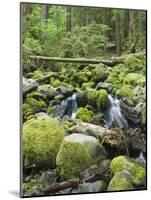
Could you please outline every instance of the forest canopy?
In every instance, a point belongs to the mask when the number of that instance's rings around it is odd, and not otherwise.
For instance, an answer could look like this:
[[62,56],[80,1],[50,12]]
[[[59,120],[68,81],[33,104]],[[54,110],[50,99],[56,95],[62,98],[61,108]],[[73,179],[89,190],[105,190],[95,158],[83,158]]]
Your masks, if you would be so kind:
[[103,8],[82,7],[72,6],[62,6],[22,3],[23,16],[22,21],[22,29],[23,35],[22,39],[23,43],[23,59],[25,64],[29,64],[28,55],[41,55],[53,57],[53,56],[57,57],[82,58],[106,58],[112,55],[120,55],[124,53],[133,53],[145,49],[146,43],[146,12],[144,11]]

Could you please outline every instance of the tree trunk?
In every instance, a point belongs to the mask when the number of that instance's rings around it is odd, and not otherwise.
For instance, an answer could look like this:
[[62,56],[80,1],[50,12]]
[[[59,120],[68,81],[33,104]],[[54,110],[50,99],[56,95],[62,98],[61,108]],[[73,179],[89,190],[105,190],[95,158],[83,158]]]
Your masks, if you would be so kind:
[[67,6],[67,32],[71,32],[72,21],[71,18],[72,17],[71,12],[71,6]]
[[46,22],[46,21],[48,17],[48,6],[46,5],[41,5],[41,20],[43,23]]
[[120,17],[117,15],[115,22],[115,26],[116,36],[116,52],[118,56],[121,54],[121,42],[120,27]]

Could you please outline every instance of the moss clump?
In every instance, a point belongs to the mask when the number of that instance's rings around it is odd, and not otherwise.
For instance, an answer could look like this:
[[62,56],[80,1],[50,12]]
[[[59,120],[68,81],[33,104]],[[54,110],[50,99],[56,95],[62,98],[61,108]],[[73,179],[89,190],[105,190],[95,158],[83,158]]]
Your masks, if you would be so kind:
[[146,103],[144,103],[141,109],[141,117],[142,125],[145,125],[146,123]]
[[23,111],[23,116],[24,120],[27,120],[30,115],[33,115],[38,112],[44,111],[47,107],[46,103],[42,98],[41,100],[39,96],[38,98],[39,98],[38,100],[34,98],[28,97],[22,107]]
[[130,73],[128,74],[127,74],[124,80],[124,84],[132,85],[133,86],[137,86],[138,85],[143,86],[145,82],[145,79],[143,75],[136,73]]
[[34,71],[32,78],[33,79],[37,80],[38,79],[42,78],[44,76],[42,71],[38,70]]
[[79,177],[80,173],[84,170],[90,165],[92,161],[91,157],[86,150],[83,145],[80,144],[75,142],[69,141],[65,141],[64,139],[64,141],[61,145],[60,150],[57,156],[56,162],[59,174],[61,175],[62,179],[67,179]]
[[26,122],[23,126],[23,150],[24,166],[32,165],[34,164],[39,167],[54,167],[55,165],[55,160],[60,147],[62,141],[64,137],[64,131],[60,124],[57,120],[51,119],[46,119],[33,119]]
[[122,89],[117,90],[116,94],[120,97],[130,97],[128,98],[133,99],[134,95],[132,89],[133,88],[129,85],[125,85],[120,88]]
[[88,110],[87,108],[80,107],[77,112],[76,118],[77,117],[79,119],[80,119],[85,122],[91,122],[94,116],[94,114],[92,110]]
[[91,88],[94,87],[95,83],[93,82],[86,82],[88,83],[84,83],[83,82],[82,87],[83,90],[87,88]]
[[116,157],[112,160],[110,165],[111,171],[114,175],[115,174],[124,170],[126,170],[131,174],[132,178],[132,182],[135,184],[144,184],[145,180],[145,169],[136,162],[136,161],[125,156],[119,156],[117,157]]
[[116,191],[127,190],[131,190],[133,189],[132,180],[130,173],[128,171],[124,170],[124,171],[116,173],[113,177],[110,182],[107,190],[110,191]]
[[92,81],[94,81],[96,83],[100,82],[101,80],[102,82],[106,80],[109,74],[109,70],[107,68],[104,64],[98,64],[100,65],[96,65],[95,69],[92,71],[93,77],[92,76]]
[[89,80],[88,81],[88,76],[83,72],[79,72],[75,73],[71,76],[70,81],[71,85],[76,86],[74,87],[79,86],[81,87],[82,83],[88,82]]
[[104,108],[107,104],[108,102],[108,95],[107,90],[101,89],[100,91],[99,89],[99,94],[97,100],[97,108],[100,109]]
[[34,92],[33,92],[27,95],[27,98],[33,98],[37,100],[42,100],[40,99],[46,100],[45,96],[41,93],[36,91]]
[[143,66],[142,65],[141,59],[139,59],[133,56],[129,56],[125,59],[124,64],[126,68],[128,68],[130,72],[136,72],[136,71],[140,72]]
[[107,105],[108,101],[108,94],[106,90],[102,89],[98,91],[94,90],[88,92],[88,102],[91,106],[96,107],[96,105],[98,110],[99,110],[103,108]]

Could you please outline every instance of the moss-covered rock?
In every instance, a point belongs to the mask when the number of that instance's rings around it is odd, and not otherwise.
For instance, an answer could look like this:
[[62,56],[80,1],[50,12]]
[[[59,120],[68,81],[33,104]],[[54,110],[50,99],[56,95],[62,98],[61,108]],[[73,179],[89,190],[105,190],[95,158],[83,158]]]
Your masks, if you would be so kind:
[[103,64],[98,64],[92,72],[93,75],[91,80],[96,83],[97,83],[101,81],[105,81],[107,78],[110,72],[107,67]]
[[82,86],[82,84],[89,81],[88,78],[88,76],[83,72],[79,72],[72,74],[72,75],[70,79],[71,86],[72,85],[76,87],[79,86]]
[[125,59],[124,63],[125,67],[129,69],[130,72],[140,72],[144,66],[143,65],[142,59],[143,61],[144,59],[144,57],[143,57],[140,59],[133,56],[129,56]]
[[124,171],[118,172],[114,175],[110,182],[107,190],[110,191],[117,191],[128,190],[132,190],[134,189],[132,183],[132,178],[129,172],[125,170]]
[[97,100],[97,106],[98,110],[103,109],[101,108],[105,108],[108,103],[108,95],[107,90],[103,89],[101,89],[100,91],[99,89],[99,94]]
[[89,88],[93,88],[95,84],[94,82],[86,82],[88,83],[84,83],[82,84],[82,88],[83,90]]
[[39,99],[38,100],[34,98],[30,97],[29,97],[26,99],[24,104],[22,105],[23,115],[24,120],[30,119],[29,118],[29,116],[33,115],[38,112],[45,111],[47,109],[47,105],[45,101],[43,99],[42,100],[40,96],[38,96]]
[[35,80],[37,80],[43,77],[44,75],[42,71],[38,70],[37,70],[33,72],[33,74],[32,78]]
[[102,89],[100,90],[93,90],[88,92],[88,103],[94,107],[98,106],[97,107],[98,111],[99,110],[103,108],[107,105],[108,101],[108,94],[106,90]]
[[65,138],[61,145],[60,150],[57,156],[56,162],[59,174],[61,175],[62,179],[67,179],[79,177],[82,171],[83,171],[87,168],[98,159],[105,159],[106,157],[106,153],[102,146],[100,144],[97,139],[91,136],[87,136],[82,134],[71,134]]
[[86,108],[80,107],[77,111],[76,117],[79,119],[80,119],[85,122],[91,122],[93,118],[94,114],[93,111],[89,110]]
[[131,85],[123,85],[118,91],[117,89],[116,95],[118,95],[120,97],[127,97],[132,100],[133,100],[134,95]]
[[55,165],[55,160],[60,147],[62,141],[64,137],[64,131],[61,125],[58,121],[54,119],[50,119],[46,118],[47,119],[33,119],[26,122],[23,126],[23,150],[24,166],[32,165],[34,164],[39,167],[54,167]]
[[143,185],[145,184],[145,180],[146,176],[145,168],[144,168],[137,163],[136,161],[125,156],[120,156],[116,157],[112,160],[110,165],[111,171],[114,175],[115,174],[119,172],[123,172],[121,171],[126,170],[131,174],[132,178],[132,183],[135,185]]
[[143,75],[136,73],[128,73],[125,78],[124,80],[124,84],[126,84],[130,85],[135,86],[139,85],[144,86],[145,82],[145,77]]
[[59,79],[52,78],[50,83],[52,87],[56,88],[62,86],[68,86],[68,84],[64,82],[59,80]]

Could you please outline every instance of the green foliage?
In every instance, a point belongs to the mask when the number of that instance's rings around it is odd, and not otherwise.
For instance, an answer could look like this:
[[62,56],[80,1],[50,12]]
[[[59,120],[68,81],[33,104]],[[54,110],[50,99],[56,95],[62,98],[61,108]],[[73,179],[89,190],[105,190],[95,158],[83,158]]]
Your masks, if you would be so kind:
[[81,107],[79,108],[78,108],[76,116],[79,120],[80,119],[85,122],[91,122],[93,118],[94,114],[93,111],[89,110],[86,108]]
[[57,120],[53,119],[33,119],[26,122],[23,127],[23,152],[24,166],[27,166],[35,164],[38,167],[54,167],[55,165],[55,160],[60,147],[62,141],[64,137],[64,131],[60,124]]
[[92,70],[92,81],[96,82],[97,83],[101,81],[102,81],[102,82],[106,80],[110,72],[106,66],[102,64],[99,64],[98,66],[97,64],[94,70]]
[[34,71],[32,78],[33,79],[37,80],[38,79],[42,78],[44,76],[42,71],[38,70]]
[[91,156],[90,156],[84,147],[84,146],[78,143],[69,141],[63,141],[63,142],[61,145],[60,150],[57,156],[56,161],[57,166],[59,174],[60,174],[62,179],[69,180],[67,179],[75,178],[79,177],[80,173],[85,169],[91,164],[92,160]]
[[81,86],[82,84],[83,83],[88,82],[88,76],[83,72],[79,72],[75,73],[71,76],[70,81],[70,83],[74,86]]

